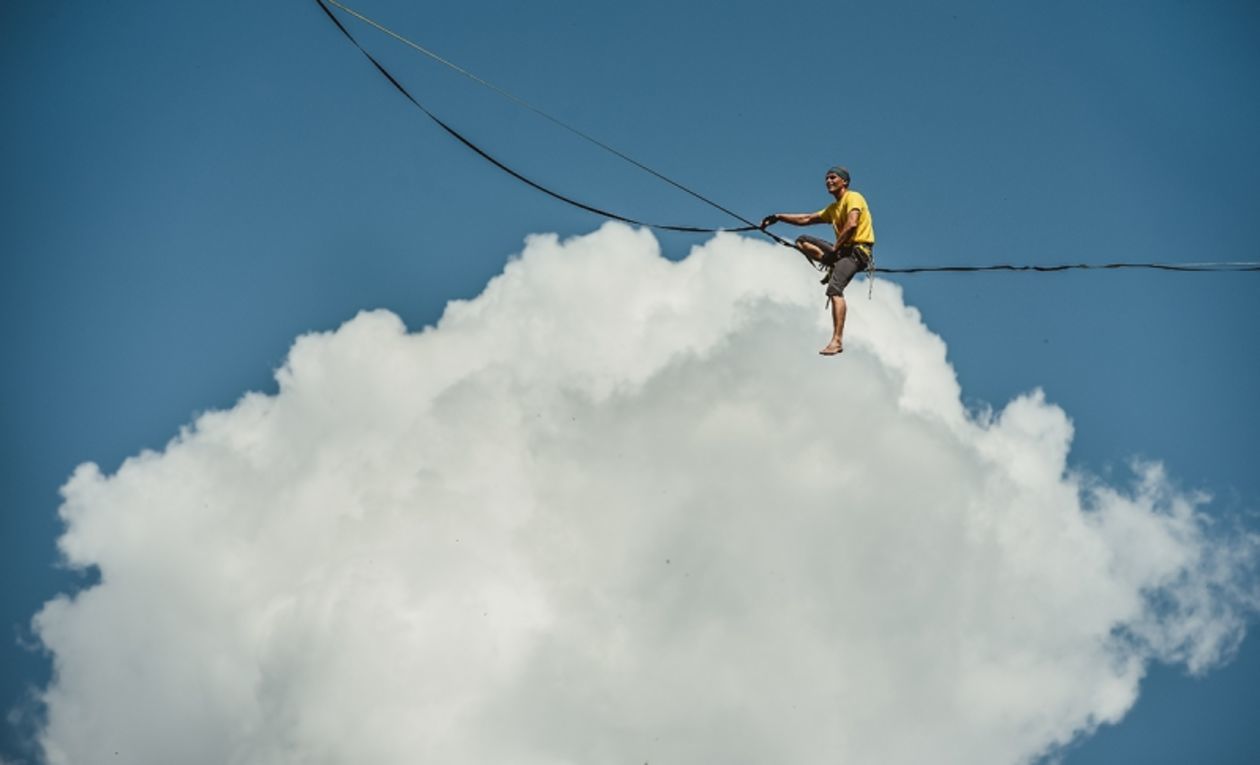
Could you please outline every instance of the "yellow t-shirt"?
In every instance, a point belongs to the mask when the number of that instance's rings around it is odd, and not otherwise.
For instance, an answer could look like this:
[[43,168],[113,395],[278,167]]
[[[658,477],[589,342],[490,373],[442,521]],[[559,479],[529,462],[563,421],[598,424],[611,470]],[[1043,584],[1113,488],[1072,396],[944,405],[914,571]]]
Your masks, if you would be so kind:
[[869,208],[865,199],[860,193],[852,190],[846,190],[842,197],[816,214],[832,225],[837,237],[843,228],[850,211],[859,210],[859,218],[853,234],[849,241],[854,244],[863,243],[874,245],[875,241],[875,236]]

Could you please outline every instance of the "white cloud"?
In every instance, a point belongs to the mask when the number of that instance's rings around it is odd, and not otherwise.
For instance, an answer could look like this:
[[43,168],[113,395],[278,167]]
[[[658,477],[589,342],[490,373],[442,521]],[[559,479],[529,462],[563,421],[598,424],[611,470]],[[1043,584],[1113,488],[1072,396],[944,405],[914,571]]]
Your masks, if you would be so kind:
[[1205,498],[1179,491],[1156,466],[1142,466],[1133,487],[1114,487],[1066,471],[1073,424],[1037,391],[992,414],[968,414],[944,346],[888,281],[853,302],[843,357],[815,356],[828,331],[819,288],[791,255],[758,242],[721,235],[676,264],[660,257],[651,234],[611,225],[567,242],[540,235],[475,300],[451,304],[437,327],[411,334],[387,311],[363,313],[334,332],[300,337],[279,377],[277,396],[247,395],[231,410],[203,415],[162,452],[137,455],[111,477],[86,464],[65,485],[63,552],[74,565],[100,567],[100,585],[48,604],[35,621],[56,662],[43,741],[50,762],[211,763],[762,763],[767,762],[1022,763],[1129,709],[1149,660],[1179,661],[1198,672],[1228,657],[1241,638],[1253,595],[1244,578],[1255,557],[1255,540],[1215,533],[1198,509]]

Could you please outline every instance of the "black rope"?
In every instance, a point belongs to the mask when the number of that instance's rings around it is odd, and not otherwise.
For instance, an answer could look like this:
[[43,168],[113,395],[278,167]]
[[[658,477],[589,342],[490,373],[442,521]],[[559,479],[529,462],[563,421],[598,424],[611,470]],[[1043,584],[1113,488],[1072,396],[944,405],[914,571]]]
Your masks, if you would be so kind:
[[[759,231],[780,244],[801,252],[812,265],[812,260],[793,243],[637,161],[612,147],[562,122],[531,105],[524,105],[557,124],[747,225],[734,228],[719,228],[649,223],[587,204],[553,190],[525,176],[494,157],[437,116],[414,97],[401,82],[358,42],[323,0],[315,0],[330,20],[353,45],[365,56],[385,79],[412,104],[447,133],[496,167],[529,186],[560,201],[596,215],[634,225],[660,230],[691,233],[707,233]],[[1231,272],[1260,271],[1260,262],[1235,262],[1231,263],[1131,263],[1036,265],[936,266],[892,268],[872,268],[876,273],[893,274],[1002,272],[1039,272],[1044,273],[1077,270],[1147,269],[1180,272]],[[497,87],[489,86],[517,100]]]
[[[323,0],[315,0],[323,11],[349,41],[368,59],[383,77],[410,102],[450,135],[496,167],[529,186],[571,206],[614,220],[654,229],[692,233],[707,233],[760,231],[784,245],[791,246],[787,241],[702,196],[655,172],[650,172],[724,212],[735,217],[748,225],[736,228],[718,228],[650,223],[632,218],[587,204],[555,191],[525,176],[494,157],[437,116],[420,102],[370,53],[358,41],[341,22]],[[640,163],[628,160],[641,167]],[[614,151],[619,156],[626,157]]]
[[997,272],[1056,272],[1074,270],[1101,270],[1146,269],[1179,272],[1235,272],[1260,271],[1260,263],[1253,262],[1201,263],[1183,263],[1179,264],[1159,263],[1123,263],[1090,264],[1086,263],[1053,265],[1014,265],[1008,264],[981,266],[945,266],[890,268],[876,268],[877,272],[883,274],[954,273]]

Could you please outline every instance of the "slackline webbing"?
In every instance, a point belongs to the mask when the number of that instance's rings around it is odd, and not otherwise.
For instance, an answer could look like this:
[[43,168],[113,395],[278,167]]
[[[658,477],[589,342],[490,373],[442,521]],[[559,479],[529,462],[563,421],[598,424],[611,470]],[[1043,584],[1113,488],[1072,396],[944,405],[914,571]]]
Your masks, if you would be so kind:
[[1039,272],[1043,273],[1073,270],[1102,270],[1147,269],[1178,272],[1233,272],[1260,271],[1260,262],[1223,262],[1149,263],[1120,262],[1116,263],[1093,264],[1086,263],[1051,265],[1013,265],[1009,264],[978,266],[945,266],[890,268],[879,268],[878,272],[884,274],[1008,272]]
[[[782,244],[792,246],[787,241],[761,228],[756,224],[675,181],[651,169],[611,147],[568,125],[428,51],[420,46],[334,0],[315,0],[327,16],[343,34],[405,98],[450,135],[483,158],[520,181],[562,202],[607,218],[631,224],[662,230],[697,233],[761,231]],[[632,218],[587,204],[555,191],[527,177],[495,158],[438,117],[411,94],[349,31],[329,8],[330,3],[446,65],[512,99],[570,131],[610,152],[746,224],[737,228],[720,228],[650,223]]]
[[[525,184],[562,202],[597,215],[626,223],[660,230],[693,233],[742,232],[759,231],[784,246],[800,251],[796,245],[678,182],[658,172],[609,145],[541,110],[528,102],[458,66],[390,29],[335,0],[314,0],[334,25],[371,63],[384,78],[413,105],[451,136],[490,163]],[[419,101],[355,38],[330,9],[330,4],[442,64],[545,118],[551,122],[745,224],[741,227],[721,228],[650,223],[593,206],[553,190],[525,176],[497,159],[442,120]],[[1145,269],[1178,272],[1260,272],[1260,262],[1215,262],[1181,263],[1121,262],[1100,264],[1083,263],[1050,265],[1022,265],[1006,264],[975,266],[937,266],[886,268],[871,266],[867,274],[973,273],[988,272],[1032,272],[1045,273],[1075,270],[1104,270]]]

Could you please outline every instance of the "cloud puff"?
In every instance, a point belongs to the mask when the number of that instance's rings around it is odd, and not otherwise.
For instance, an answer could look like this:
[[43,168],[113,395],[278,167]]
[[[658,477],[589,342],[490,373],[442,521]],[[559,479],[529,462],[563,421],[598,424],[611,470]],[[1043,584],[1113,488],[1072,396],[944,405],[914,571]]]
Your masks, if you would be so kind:
[[474,301],[451,303],[437,326],[412,334],[388,311],[364,312],[333,332],[299,337],[280,372],[277,395],[247,394],[232,410],[203,414],[160,453],[139,454],[110,476],[84,464],[64,486],[62,551],[73,565],[100,568],[99,585],[45,605],[35,627],[56,662],[41,740],[49,762],[230,763],[763,763],[768,762],[1023,763],[1127,712],[1149,660],[1179,661],[1198,672],[1228,657],[1244,633],[1255,540],[1215,533],[1199,508],[1207,499],[1178,490],[1155,465],[1138,466],[1132,485],[1116,487],[1066,469],[1073,424],[1037,391],[992,412],[967,412],[944,346],[889,282],[853,302],[844,356],[828,360],[813,354],[829,332],[819,290],[792,256],[760,242],[720,235],[679,263],[663,259],[651,234],[611,224],[578,239],[537,236]]

